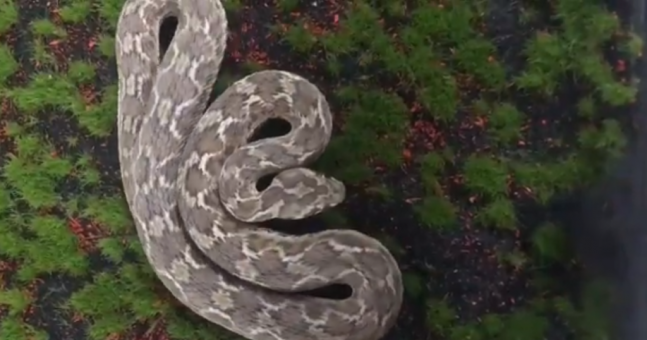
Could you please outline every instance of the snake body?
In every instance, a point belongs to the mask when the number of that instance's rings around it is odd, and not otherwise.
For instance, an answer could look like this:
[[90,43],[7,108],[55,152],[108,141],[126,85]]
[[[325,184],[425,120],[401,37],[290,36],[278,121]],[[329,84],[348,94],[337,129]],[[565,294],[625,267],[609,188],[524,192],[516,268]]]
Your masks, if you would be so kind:
[[[298,75],[274,70],[254,73],[236,82],[207,108],[208,96],[216,80],[225,50],[227,33],[226,13],[219,0],[126,0],[117,26],[116,45],[119,88],[118,119],[119,158],[125,195],[147,259],[163,284],[180,302],[205,319],[251,340],[372,340],[381,338],[394,324],[401,306],[403,290],[400,269],[389,251],[377,240],[352,230],[332,230],[301,236],[288,235],[262,227],[257,223],[276,218],[298,219],[314,215],[343,201],[346,190],[341,182],[304,168],[323,152],[331,136],[332,118],[327,101],[317,87]],[[248,142],[256,129],[270,117],[289,121],[292,130],[286,135]],[[346,284],[353,290],[349,298],[329,299],[301,293],[331,284]],[[162,20],[176,16],[179,25],[166,54],[160,56],[159,31]],[[260,177],[276,174],[268,188],[258,191],[255,186]]]

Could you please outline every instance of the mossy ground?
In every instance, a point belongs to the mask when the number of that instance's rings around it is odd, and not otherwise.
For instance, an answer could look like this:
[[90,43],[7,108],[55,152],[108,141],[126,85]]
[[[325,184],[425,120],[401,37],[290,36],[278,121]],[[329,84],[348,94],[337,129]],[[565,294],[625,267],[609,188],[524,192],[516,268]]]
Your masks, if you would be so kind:
[[[595,182],[607,163],[620,154],[630,138],[631,123],[626,112],[636,96],[635,82],[629,70],[642,51],[642,43],[608,5],[595,0],[511,1],[488,0],[432,1],[371,1],[227,0],[231,36],[217,92],[249,72],[269,67],[299,72],[319,86],[328,97],[336,117],[337,133],[316,167],[346,182],[349,188],[348,200],[338,209],[296,226],[354,228],[383,240],[397,257],[405,276],[406,300],[398,323],[385,339],[511,340],[572,339],[603,339],[608,325],[602,302],[608,297],[604,283],[582,279],[581,268],[569,246],[562,220],[551,203]],[[121,190],[116,147],[116,79],[113,35],[122,0],[0,1],[0,99],[2,103],[0,209],[0,339],[232,339],[236,337],[189,314],[164,291],[145,262]]]

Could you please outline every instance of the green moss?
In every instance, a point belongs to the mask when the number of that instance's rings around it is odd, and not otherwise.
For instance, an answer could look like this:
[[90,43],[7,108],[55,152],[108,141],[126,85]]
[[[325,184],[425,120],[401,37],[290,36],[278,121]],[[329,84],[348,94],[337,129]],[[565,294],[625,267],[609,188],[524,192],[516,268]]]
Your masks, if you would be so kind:
[[113,58],[115,55],[115,38],[111,36],[103,34],[99,36],[97,47],[102,56],[109,58]]
[[9,47],[3,44],[0,44],[0,88],[4,87],[8,78],[17,72],[19,65],[13,56],[13,54]]
[[67,75],[68,79],[77,84],[86,84],[90,83],[94,81],[96,75],[96,71],[95,66],[87,62],[81,61],[73,61],[69,63]]
[[71,172],[73,165],[67,159],[55,157],[53,147],[36,135],[27,135],[16,138],[16,154],[9,155],[3,167],[4,175],[8,183],[29,206],[36,208],[52,207],[59,203],[60,197],[57,192],[57,184]]
[[16,1],[12,0],[2,0],[0,3],[0,35],[7,33],[18,21],[18,7]]
[[509,199],[503,198],[497,198],[483,207],[476,216],[476,221],[483,225],[513,231],[517,229],[517,219],[514,205]]
[[48,339],[48,335],[42,330],[37,330],[33,327],[23,322],[19,316],[10,316],[3,319],[2,326],[0,329],[0,336],[2,339],[13,340],[29,339],[40,340],[44,340]]
[[311,50],[317,41],[315,37],[305,28],[306,24],[304,21],[298,21],[289,27],[283,37],[284,41],[288,43],[293,48],[297,51],[301,53],[305,53]]
[[488,127],[493,138],[498,142],[504,145],[509,145],[516,141],[520,136],[522,126],[524,122],[524,116],[513,104],[507,103],[496,104],[488,118]]
[[426,304],[427,309],[426,318],[427,325],[435,332],[442,336],[446,336],[450,331],[456,319],[456,313],[446,300],[430,299]]
[[115,233],[122,234],[128,230],[132,229],[133,223],[130,216],[129,210],[124,199],[119,196],[113,196],[103,197],[91,196],[86,198],[85,203],[85,209],[83,209],[82,215],[87,218],[91,219],[108,228]]
[[532,244],[535,252],[542,261],[549,262],[559,262],[568,261],[569,255],[569,245],[563,230],[559,227],[550,223],[545,223],[534,231],[532,237]]
[[117,86],[112,85],[104,88],[101,94],[101,99],[98,103],[89,105],[82,105],[78,102],[73,103],[72,111],[81,126],[87,130],[92,135],[98,137],[106,137],[110,135],[114,129],[117,120],[116,111],[117,113],[118,95]]
[[112,30],[114,31],[116,28],[123,4],[126,1],[122,0],[108,0],[100,2],[98,9],[98,13],[101,19],[103,19]]
[[460,70],[476,77],[482,84],[488,88],[497,89],[501,89],[506,83],[506,75],[502,65],[493,57],[497,54],[495,46],[491,42],[479,37],[474,37],[458,45],[453,55]]
[[8,91],[8,94],[20,111],[30,114],[33,114],[40,110],[43,110],[51,106],[61,108],[70,108],[77,95],[77,89],[75,85],[65,77],[58,74],[48,73],[36,73],[25,87],[17,87]]
[[34,35],[38,37],[45,38],[67,38],[67,32],[62,28],[58,26],[53,22],[48,19],[38,19],[31,22],[31,29]]
[[435,196],[427,196],[416,209],[421,219],[428,227],[435,228],[442,230],[453,229],[457,227],[457,210],[447,198]]
[[0,291],[0,305],[8,306],[8,312],[10,316],[17,316],[22,314],[26,309],[33,301],[26,292],[21,291],[18,289],[14,288]]
[[468,190],[476,195],[481,194],[487,197],[492,198],[498,197],[506,194],[507,190],[508,171],[506,165],[498,160],[488,156],[478,156],[474,155],[468,157],[465,162],[463,169],[465,176],[465,185]]
[[408,273],[404,272],[403,275],[403,282],[405,289],[405,293],[409,295],[412,298],[419,298],[424,296],[424,292],[425,288],[423,279],[418,275],[412,273]]
[[63,6],[59,8],[58,13],[63,21],[70,24],[77,24],[82,23],[86,21],[92,10],[92,5],[90,1],[86,0],[73,0]]

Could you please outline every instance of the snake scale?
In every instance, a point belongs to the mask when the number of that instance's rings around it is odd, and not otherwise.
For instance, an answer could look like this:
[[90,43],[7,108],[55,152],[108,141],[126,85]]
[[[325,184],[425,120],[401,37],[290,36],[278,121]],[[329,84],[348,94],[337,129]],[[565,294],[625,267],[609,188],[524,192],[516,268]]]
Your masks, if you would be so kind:
[[[234,83],[207,108],[208,97],[218,75],[227,40],[227,17],[220,0],[126,0],[119,18],[116,35],[116,53],[119,85],[118,116],[119,160],[125,195],[147,259],[163,284],[180,302],[205,319],[251,340],[373,340],[381,338],[394,325],[402,303],[403,287],[400,269],[389,251],[377,240],[352,230],[331,230],[299,236],[285,234],[257,225],[271,219],[299,219],[314,215],[344,201],[345,189],[341,182],[305,168],[323,152],[331,137],[332,117],[327,100],[316,86],[296,74],[274,70],[256,72]],[[269,118],[280,118],[290,123],[291,129],[287,135],[250,141],[254,131]],[[332,284],[343,284],[352,287],[350,298],[332,299],[307,295],[302,292]],[[162,21],[170,17],[178,18],[177,30],[166,52],[160,56],[159,32]],[[277,174],[265,191],[255,189],[258,178],[272,174]]]

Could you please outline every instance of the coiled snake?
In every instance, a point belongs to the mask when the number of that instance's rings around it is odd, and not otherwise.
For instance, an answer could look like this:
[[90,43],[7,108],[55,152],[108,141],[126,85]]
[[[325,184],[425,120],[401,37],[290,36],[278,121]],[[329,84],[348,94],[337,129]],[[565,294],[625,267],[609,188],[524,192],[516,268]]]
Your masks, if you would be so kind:
[[[395,322],[402,302],[402,278],[396,262],[386,248],[376,240],[353,230],[330,230],[303,236],[286,235],[255,224],[274,218],[298,219],[313,215],[338,204],[345,198],[345,188],[339,181],[303,168],[322,153],[331,137],[332,119],[327,101],[317,87],[295,74],[279,71],[257,72],[236,82],[206,109],[208,96],[217,76],[226,45],[227,25],[225,10],[219,0],[126,0],[115,33],[119,84],[118,124],[119,154],[124,191],[146,256],[160,280],[178,300],[203,318],[252,340],[371,340],[381,338]],[[286,135],[249,142],[252,132],[266,120],[275,117],[291,123],[291,131]],[[344,299],[329,299],[297,293],[336,283],[352,287],[351,297]],[[159,30],[162,20],[168,17],[178,17],[178,29],[166,53],[160,57]],[[255,185],[259,178],[269,174],[277,174],[268,188],[259,192]]]

